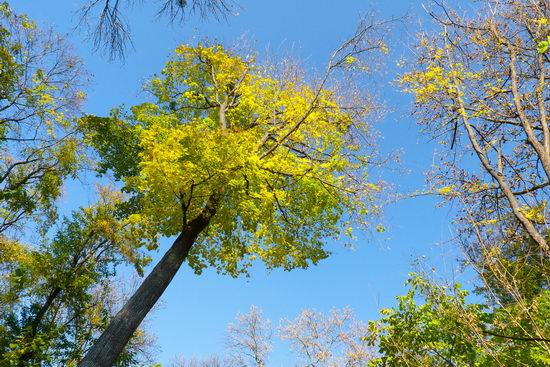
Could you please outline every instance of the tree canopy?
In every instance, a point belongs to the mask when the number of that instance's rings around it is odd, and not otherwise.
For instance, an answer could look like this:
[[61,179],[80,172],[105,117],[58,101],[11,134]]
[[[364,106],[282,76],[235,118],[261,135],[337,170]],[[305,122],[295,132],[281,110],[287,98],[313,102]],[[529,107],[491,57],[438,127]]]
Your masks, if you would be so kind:
[[276,71],[258,64],[251,55],[247,59],[218,45],[193,47],[184,45],[179,47],[160,75],[151,80],[147,87],[155,100],[131,108],[129,112],[113,111],[110,118],[86,117],[85,123],[90,132],[89,139],[101,156],[100,167],[109,168],[124,182],[124,190],[132,195],[134,206],[128,211],[128,221],[142,228],[144,236],[176,236],[210,204],[215,213],[189,255],[188,263],[198,272],[209,265],[234,276],[242,272],[257,258],[265,262],[268,267],[307,267],[309,261],[315,263],[329,255],[324,246],[326,238],[338,238],[347,228],[346,223],[368,213],[376,186],[368,182],[364,163],[370,156],[360,140],[368,133],[369,104],[347,105],[336,89],[309,85],[301,74],[283,71],[283,75],[276,76]]

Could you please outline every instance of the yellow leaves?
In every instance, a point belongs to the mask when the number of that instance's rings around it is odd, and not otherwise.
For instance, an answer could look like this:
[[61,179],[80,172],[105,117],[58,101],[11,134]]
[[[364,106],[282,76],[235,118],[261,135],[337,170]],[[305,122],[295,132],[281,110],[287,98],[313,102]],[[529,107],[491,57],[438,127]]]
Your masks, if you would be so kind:
[[450,79],[442,67],[433,63],[427,66],[426,71],[416,71],[407,73],[400,78],[400,83],[405,86],[405,90],[415,95],[417,102],[422,103],[426,103],[437,95],[440,91],[447,90],[450,85]]
[[478,182],[477,181],[470,183],[466,188],[468,192],[472,194],[476,194],[486,190],[490,188],[490,186],[488,183],[482,182]]
[[437,189],[438,193],[445,196],[449,196],[455,193],[455,189],[454,185],[449,185],[451,186],[447,186]]
[[485,226],[494,225],[498,223],[498,220],[496,219],[486,219],[475,222],[474,224],[482,226]]
[[542,17],[544,18],[534,19],[533,22],[535,23],[540,27],[546,26],[546,25],[550,24],[550,20],[547,18]]
[[[237,78],[241,76],[252,60],[246,61],[225,51],[221,45],[191,47],[187,45],[181,45],[176,50],[176,55],[181,57],[184,63],[182,66],[189,65],[203,65],[207,77],[220,91],[226,89]],[[186,83],[192,88],[197,88],[200,86],[197,80],[190,80]]]
[[436,48],[434,53],[433,55],[433,59],[437,61],[438,60],[442,59],[444,55],[445,50],[441,48]]
[[525,216],[525,218],[535,223],[542,224],[546,224],[545,211],[547,203],[545,199],[541,204],[532,207],[526,206],[519,209],[521,213]]
[[369,183],[368,182],[367,187],[374,192],[380,192],[380,187],[377,185],[373,183]]
[[[253,57],[242,58],[225,51],[221,46],[179,46],[174,58],[166,64],[162,76],[153,79],[149,85],[157,101],[133,107],[130,119],[139,143],[137,169],[138,173],[124,177],[127,188],[140,196],[140,209],[129,217],[126,224],[139,237],[150,235],[146,230],[154,230],[158,235],[169,236],[178,234],[184,225],[201,213],[212,194],[222,193],[223,197],[213,219],[189,258],[189,264],[199,273],[207,264],[236,276],[252,259],[262,259],[271,267],[281,266],[287,269],[306,266],[327,256],[322,240],[327,237],[339,238],[351,225],[337,225],[345,215],[355,212],[361,216],[369,213],[372,194],[380,191],[379,187],[368,182],[359,156],[362,149],[351,136],[355,132],[350,127],[357,115],[343,108],[335,90],[325,89],[319,90],[298,77],[290,81],[271,77],[267,69],[253,64]],[[222,107],[227,124],[221,129]],[[352,65],[357,60],[347,59]]]
[[27,246],[21,243],[7,238],[3,236],[0,236],[0,264],[5,263],[18,263],[25,262],[25,259],[28,259],[30,252]]
[[36,23],[25,16],[22,17],[21,25],[24,29],[28,30],[32,30],[36,29]]
[[379,41],[378,46],[379,44],[380,50],[383,54],[389,54],[390,49],[389,49],[388,45],[384,42],[383,41]]
[[358,59],[355,57],[351,56],[347,56],[345,59],[345,63],[348,65],[354,64],[354,63],[358,62]]
[[50,94],[46,93],[42,93],[44,94],[41,94],[39,101],[40,104],[45,105],[49,105],[53,103],[54,102],[53,98]]
[[85,92],[83,91],[77,91],[76,96],[77,99],[82,101],[82,100],[86,99],[87,96]]

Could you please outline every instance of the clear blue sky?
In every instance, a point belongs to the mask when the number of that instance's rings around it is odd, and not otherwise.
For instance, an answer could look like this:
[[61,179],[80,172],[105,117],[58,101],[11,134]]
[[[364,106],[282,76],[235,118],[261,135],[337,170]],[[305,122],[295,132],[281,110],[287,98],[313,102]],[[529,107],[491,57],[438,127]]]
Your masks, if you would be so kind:
[[[314,268],[289,272],[275,271],[269,274],[262,268],[255,268],[250,278],[234,279],[208,272],[199,277],[183,267],[162,298],[163,306],[150,318],[149,327],[158,337],[159,361],[165,363],[176,355],[203,357],[223,353],[226,325],[233,320],[237,312],[245,312],[254,303],[274,322],[283,317],[294,318],[304,307],[327,311],[334,307],[351,306],[362,320],[377,318],[379,308],[393,305],[395,296],[403,293],[403,287],[413,259],[425,255],[443,271],[449,272],[453,265],[451,254],[445,271],[441,257],[452,250],[442,243],[451,237],[449,208],[436,208],[437,199],[424,197],[400,202],[386,207],[383,222],[388,230],[383,234],[367,233],[353,251],[333,243],[334,255]],[[403,28],[389,41],[395,55],[408,53],[407,43],[413,36],[420,22],[428,20],[419,0],[339,0],[281,0],[277,1],[239,0],[239,15],[222,22],[192,20],[182,25],[170,25],[166,18],[155,20],[156,1],[145,1],[143,6],[137,5],[125,15],[131,27],[135,49],[129,51],[125,63],[111,62],[91,52],[91,43],[73,29],[78,21],[76,12],[83,1],[69,0],[42,1],[16,0],[10,2],[17,11],[27,13],[43,27],[50,26],[67,36],[92,76],[85,112],[104,115],[112,108],[121,104],[131,105],[137,101],[142,83],[154,73],[158,72],[176,45],[204,37],[232,44],[244,34],[260,53],[268,48],[282,52],[291,49],[311,67],[323,67],[329,54],[346,36],[351,34],[360,15],[375,10],[381,18],[398,17],[408,12],[411,16],[409,31]],[[423,187],[425,173],[432,163],[434,146],[409,116],[410,98],[391,89],[389,82],[396,68],[394,59],[388,66],[387,79],[377,92],[390,111],[378,127],[381,133],[380,146],[386,152],[401,150],[402,162],[398,172],[385,171],[380,174],[400,192],[410,192]],[[272,366],[289,366],[288,355],[283,346],[273,355]],[[77,205],[79,196],[71,184],[66,195],[67,205]]]

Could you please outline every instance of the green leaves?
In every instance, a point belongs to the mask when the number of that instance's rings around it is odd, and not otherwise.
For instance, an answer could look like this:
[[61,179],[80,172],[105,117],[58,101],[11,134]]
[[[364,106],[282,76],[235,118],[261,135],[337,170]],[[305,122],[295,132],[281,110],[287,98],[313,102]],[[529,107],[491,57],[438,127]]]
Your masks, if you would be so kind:
[[[121,194],[103,187],[98,194],[99,198],[96,204],[77,211],[59,223],[59,229],[51,238],[45,239],[41,246],[34,248],[0,237],[0,270],[7,271],[9,276],[0,278],[1,283],[0,302],[0,365],[10,365],[24,356],[28,360],[44,366],[50,359],[53,365],[65,365],[80,359],[84,346],[94,338],[96,333],[104,329],[112,316],[110,312],[121,295],[109,286],[118,264],[126,263],[135,267],[139,273],[149,260],[139,252],[140,242],[134,241],[133,229],[123,220],[117,219],[118,205],[122,199]],[[131,361],[139,356],[139,352],[130,348],[128,357]]]
[[370,327],[372,342],[379,346],[380,357],[372,362],[371,366],[445,366],[452,365],[457,367],[506,365],[507,366],[545,366],[547,362],[547,349],[536,341],[535,335],[548,335],[549,329],[548,322],[550,293],[546,290],[529,303],[528,310],[521,304],[495,305],[468,302],[467,298],[469,294],[458,285],[451,287],[436,284],[431,280],[419,274],[412,274],[408,281],[409,289],[406,295],[397,297],[397,306],[379,311],[382,316],[380,320],[371,322]]
[[539,42],[537,46],[537,51],[541,54],[542,54],[546,53],[550,46],[550,35],[549,37],[548,35],[547,40]]

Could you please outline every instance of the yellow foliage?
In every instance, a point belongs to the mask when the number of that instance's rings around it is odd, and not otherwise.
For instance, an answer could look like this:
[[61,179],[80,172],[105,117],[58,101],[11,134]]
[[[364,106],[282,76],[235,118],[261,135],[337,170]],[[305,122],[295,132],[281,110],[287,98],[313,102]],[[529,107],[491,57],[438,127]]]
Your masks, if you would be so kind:
[[438,188],[438,193],[445,196],[450,195],[454,193],[454,189],[455,189],[453,185],[449,186],[446,186],[439,189]]
[[223,199],[209,228],[189,256],[189,263],[198,271],[209,264],[234,275],[239,272],[238,262],[259,258],[272,267],[306,267],[309,261],[316,262],[328,254],[323,248],[322,238],[352,233],[337,225],[346,212],[368,213],[372,194],[380,189],[366,180],[359,146],[351,137],[358,124],[352,125],[355,119],[364,117],[341,108],[336,91],[328,89],[317,90],[304,81],[271,77],[269,69],[256,65],[253,56],[247,59],[234,55],[219,45],[193,47],[185,45],[176,48],[176,57],[167,63],[161,75],[150,82],[149,87],[157,99],[157,103],[146,103],[132,108],[133,132],[139,142],[138,174],[125,177],[126,188],[142,196],[140,211],[129,216],[128,225],[137,228],[153,228],[163,236],[179,235],[183,225],[200,214],[213,194],[222,194]]
[[525,216],[525,218],[533,222],[542,224],[546,223],[545,211],[547,203],[545,199],[542,203],[536,206],[531,207],[527,206],[520,208],[520,212]]

